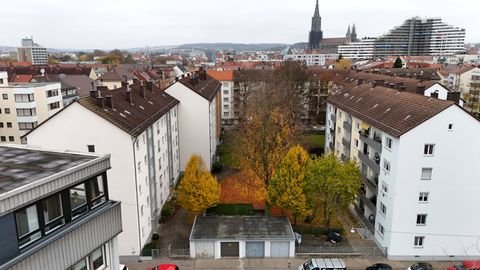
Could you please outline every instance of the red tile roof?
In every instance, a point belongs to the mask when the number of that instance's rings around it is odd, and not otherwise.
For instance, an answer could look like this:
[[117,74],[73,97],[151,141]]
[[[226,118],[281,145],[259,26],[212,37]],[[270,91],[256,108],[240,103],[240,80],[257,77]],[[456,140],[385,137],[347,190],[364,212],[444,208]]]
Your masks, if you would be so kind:
[[215,71],[217,70],[207,70],[207,75],[219,81],[233,81],[233,70]]
[[33,77],[33,75],[15,74],[14,74],[11,79],[11,82],[16,83],[27,83],[31,81]]

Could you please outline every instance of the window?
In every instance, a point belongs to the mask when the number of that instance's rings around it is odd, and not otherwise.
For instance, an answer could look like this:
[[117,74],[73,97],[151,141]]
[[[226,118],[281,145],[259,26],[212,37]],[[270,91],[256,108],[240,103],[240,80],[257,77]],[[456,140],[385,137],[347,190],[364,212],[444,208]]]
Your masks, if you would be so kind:
[[53,110],[59,108],[60,108],[60,102],[54,102],[49,104],[48,103],[49,110]]
[[223,90],[223,94],[226,95],[228,95],[229,91],[227,90]]
[[389,161],[388,161],[384,159],[383,167],[385,171],[386,170],[388,172],[390,172],[390,165]]
[[9,136],[9,141],[12,142],[14,141],[14,136]]
[[51,90],[47,91],[47,97],[51,97],[58,96],[58,90]]
[[432,174],[432,170],[434,169],[430,168],[422,168],[421,176],[421,180],[431,180]]
[[385,232],[383,225],[379,223],[379,231],[381,235],[384,235],[384,230]]
[[160,141],[159,139],[157,144],[158,146],[158,152],[162,151],[161,150],[161,146]]
[[448,126],[448,130],[451,131],[453,130],[453,125],[451,122]]
[[35,116],[36,114],[36,109],[34,108],[32,109],[16,109],[17,115],[18,116]]
[[414,247],[423,247],[424,242],[424,238],[426,237],[422,236],[415,236],[414,239]]
[[10,108],[5,108],[4,110],[5,114],[10,114]]
[[391,149],[392,147],[392,139],[390,137],[386,137],[386,146],[385,144],[386,148]]
[[139,142],[137,139],[136,144],[136,150],[139,150]]
[[42,206],[45,226],[45,232],[47,233],[64,224],[65,224],[65,220],[63,214],[61,197],[59,193],[46,199],[41,202]]
[[103,175],[99,175],[94,179],[88,182],[89,186],[89,198],[91,201],[92,208],[93,207],[106,201],[106,195],[104,185],[104,181]]
[[37,122],[19,122],[18,125],[19,125],[19,129],[22,130],[29,130],[35,128],[37,126]]
[[6,136],[0,136],[0,140],[1,142],[5,142],[6,140]]
[[416,224],[417,226],[420,225],[426,225],[426,221],[427,215],[425,214],[417,214]]
[[137,164],[138,173],[139,172],[141,172],[141,164],[140,160]]
[[0,122],[0,128],[4,128],[4,123],[2,122]]
[[419,202],[428,202],[429,192],[420,192],[419,195]]
[[386,215],[387,209],[387,208],[381,201],[380,204],[380,210],[382,214]]
[[229,116],[229,112],[225,112],[224,111],[223,116],[228,117]]
[[31,102],[35,100],[33,94],[15,94],[14,97],[16,102],[18,103],[22,103]]
[[224,97],[223,100],[225,102],[229,102],[229,98],[228,97]]
[[359,147],[359,143],[358,139],[355,139],[355,147],[358,148]]
[[88,261],[87,263],[87,258],[82,259],[80,262],[79,262],[74,265],[71,269],[72,270],[85,270],[89,269],[87,267]]
[[425,144],[424,149],[424,155],[429,156],[433,156],[434,152],[434,144]]
[[12,123],[11,122],[7,122],[7,128],[12,128]]
[[19,242],[20,249],[27,244],[32,242],[40,238],[41,234],[37,212],[37,205],[33,205],[15,213],[15,217],[17,229],[17,233]]
[[229,105],[227,104],[226,104],[222,107],[225,109],[229,109]]
[[140,209],[140,213],[143,218],[144,212],[143,207],[145,206],[141,205]]
[[87,145],[88,152],[93,153],[95,152],[95,145]]
[[3,101],[4,100],[8,100],[8,94],[2,94]]
[[84,183],[83,183],[74,187],[69,190],[70,196],[70,202],[72,214],[72,218],[79,216],[87,211],[87,205],[86,188]]
[[384,182],[382,182],[382,190],[384,193],[388,193],[388,185]]
[[338,127],[337,129],[337,133],[339,133],[340,135],[341,131],[341,127]]

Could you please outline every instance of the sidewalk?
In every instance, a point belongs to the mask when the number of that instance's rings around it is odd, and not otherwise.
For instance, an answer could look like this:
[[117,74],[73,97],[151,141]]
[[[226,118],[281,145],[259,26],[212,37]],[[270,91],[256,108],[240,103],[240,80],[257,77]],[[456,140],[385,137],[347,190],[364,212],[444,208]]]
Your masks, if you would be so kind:
[[[196,260],[192,259],[182,260],[168,260],[168,259],[156,261],[142,262],[131,261],[123,263],[129,267],[129,270],[145,270],[161,263],[173,263],[178,265],[180,270],[201,270],[214,269],[235,270],[272,269],[282,269],[286,270],[299,268],[297,267],[307,259],[299,258],[286,259],[282,258],[266,258],[264,259],[200,259]],[[390,264],[394,270],[405,270],[415,262],[397,261],[389,261],[383,257],[375,258],[352,257],[350,258],[342,258],[345,262],[348,269],[355,270],[363,270],[367,267],[375,263],[382,262]],[[447,261],[449,262],[430,262],[434,267],[435,270],[444,270],[455,262]]]

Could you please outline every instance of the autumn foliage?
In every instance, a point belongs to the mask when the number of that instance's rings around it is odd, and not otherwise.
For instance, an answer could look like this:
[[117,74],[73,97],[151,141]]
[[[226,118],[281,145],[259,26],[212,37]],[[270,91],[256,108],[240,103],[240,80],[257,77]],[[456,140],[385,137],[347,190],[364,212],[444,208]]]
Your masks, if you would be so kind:
[[201,214],[208,208],[214,206],[219,202],[220,192],[220,187],[216,179],[210,172],[206,170],[205,165],[200,156],[192,155],[192,156],[187,164],[184,175],[177,190],[178,198],[178,202],[182,207],[195,214]]

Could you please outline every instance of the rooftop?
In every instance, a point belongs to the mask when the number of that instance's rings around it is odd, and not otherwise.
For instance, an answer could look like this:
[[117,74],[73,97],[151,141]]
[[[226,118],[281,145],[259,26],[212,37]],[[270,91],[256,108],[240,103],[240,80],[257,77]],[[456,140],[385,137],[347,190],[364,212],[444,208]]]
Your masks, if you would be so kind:
[[53,82],[45,83],[41,82],[43,83],[9,83],[9,85],[7,86],[0,86],[0,88],[23,88],[40,87],[55,84],[57,84],[57,82]]
[[8,192],[42,179],[80,165],[96,158],[94,155],[80,155],[82,154],[56,152],[34,149],[21,146],[5,146],[0,146],[0,194]]
[[233,71],[231,70],[218,71],[214,70],[207,70],[207,75],[208,75],[215,79],[219,81],[233,81]]
[[210,77],[205,75],[206,77],[205,79],[199,78],[191,79],[187,77],[182,78],[184,79],[179,80],[179,82],[201,96],[209,101],[212,101],[220,89],[222,84],[218,81]]
[[402,92],[393,89],[378,86],[373,88],[371,84],[365,83],[358,86],[351,86],[332,94],[327,100],[328,103],[332,104],[365,122],[395,137],[399,137],[449,107],[454,105],[454,101],[442,100],[412,93]]
[[197,216],[190,236],[190,240],[230,239],[277,239],[294,240],[294,234],[290,223],[286,217],[251,216]]

